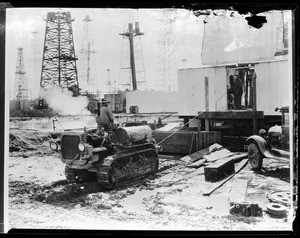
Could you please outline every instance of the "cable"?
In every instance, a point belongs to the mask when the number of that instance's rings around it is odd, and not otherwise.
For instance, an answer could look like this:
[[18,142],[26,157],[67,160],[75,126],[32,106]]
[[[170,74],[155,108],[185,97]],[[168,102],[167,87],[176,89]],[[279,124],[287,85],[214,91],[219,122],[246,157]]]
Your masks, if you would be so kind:
[[[185,126],[190,122],[185,123],[183,126],[180,127],[175,131],[168,136],[158,143],[156,144],[158,145],[160,144],[168,138],[175,134],[176,133]],[[200,115],[209,108],[209,106],[206,108],[195,116],[195,117],[192,118],[192,120],[199,116]],[[227,94],[227,92],[225,93],[220,97],[215,101],[218,102],[221,98]]]

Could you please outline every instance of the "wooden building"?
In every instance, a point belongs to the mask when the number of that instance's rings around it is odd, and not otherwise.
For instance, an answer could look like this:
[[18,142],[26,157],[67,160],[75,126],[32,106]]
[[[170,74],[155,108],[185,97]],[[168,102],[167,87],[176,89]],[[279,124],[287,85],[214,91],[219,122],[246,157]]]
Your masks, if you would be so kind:
[[[291,11],[273,11],[265,14],[267,22],[259,29],[249,27],[246,17],[240,16],[230,17],[225,11],[223,16],[208,16],[205,20],[202,55],[202,61],[203,67],[178,70],[178,77],[179,99],[178,113],[187,123],[190,119],[190,126],[199,126],[201,130],[209,130],[216,125],[216,121],[229,123],[232,128],[244,129],[250,126],[246,132],[241,134],[248,135],[252,133],[257,134],[259,128],[264,128],[281,119],[279,113],[275,112],[275,108],[289,105],[292,101],[292,67],[290,46],[291,46]],[[242,105],[238,110],[235,108],[230,90],[231,78],[235,74],[242,79],[243,85]]]

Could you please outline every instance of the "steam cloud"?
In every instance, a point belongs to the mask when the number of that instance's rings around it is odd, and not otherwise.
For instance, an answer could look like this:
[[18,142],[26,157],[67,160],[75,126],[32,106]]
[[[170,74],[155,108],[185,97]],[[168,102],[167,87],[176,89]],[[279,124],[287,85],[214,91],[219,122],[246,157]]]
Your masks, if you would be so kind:
[[91,114],[90,113],[86,108],[89,102],[88,98],[85,96],[80,96],[74,97],[72,96],[72,92],[65,88],[62,88],[57,86],[53,86],[50,88],[41,88],[40,91],[40,97],[44,99],[51,108],[59,113],[63,115],[69,115],[88,114],[86,113]]

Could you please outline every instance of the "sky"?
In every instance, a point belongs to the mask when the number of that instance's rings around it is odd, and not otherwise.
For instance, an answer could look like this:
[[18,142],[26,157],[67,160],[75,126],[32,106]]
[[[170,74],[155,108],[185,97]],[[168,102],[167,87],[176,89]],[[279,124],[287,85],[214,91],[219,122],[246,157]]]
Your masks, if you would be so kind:
[[[108,91],[110,87],[106,84],[109,77],[111,81],[119,81],[120,71],[120,63],[122,47],[122,37],[118,34],[123,32],[128,25],[131,16],[138,18],[141,32],[145,33],[141,38],[145,74],[145,78],[147,82],[147,90],[155,89],[157,74],[157,63],[162,56],[157,43],[162,35],[163,26],[160,20],[162,16],[162,9],[112,9],[56,8],[15,8],[7,9],[6,20],[6,77],[12,95],[13,93],[17,60],[17,48],[22,46],[24,55],[24,63],[27,79],[31,88],[37,93],[40,80],[42,57],[44,41],[47,12],[70,11],[72,16],[75,20],[72,24],[74,38],[75,54],[79,57],[79,52],[82,46],[84,24],[83,20],[88,14],[92,20],[89,25],[92,39],[94,43],[97,85],[97,89],[101,91]],[[201,53],[203,30],[203,21],[202,16],[196,17],[192,12],[185,9],[177,9],[172,11],[170,18],[174,21],[173,30],[173,41],[174,43],[171,58],[175,63],[176,69],[197,67],[201,67]],[[34,53],[37,60],[35,67],[33,63]],[[35,42],[34,40],[33,31],[37,31]],[[106,69],[110,69],[109,76]],[[80,70],[80,62],[77,69]]]

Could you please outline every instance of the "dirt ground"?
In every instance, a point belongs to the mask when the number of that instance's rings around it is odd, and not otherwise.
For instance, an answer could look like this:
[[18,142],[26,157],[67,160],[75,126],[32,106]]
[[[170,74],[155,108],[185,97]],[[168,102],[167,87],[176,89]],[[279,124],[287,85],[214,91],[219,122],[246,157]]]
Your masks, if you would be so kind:
[[[136,181],[114,190],[101,190],[96,183],[74,184],[68,184],[64,176],[64,166],[57,154],[49,149],[49,140],[57,140],[57,134],[42,133],[30,131],[10,130],[10,155],[8,160],[9,166],[8,174],[9,178],[9,228],[59,229],[106,230],[182,230],[186,231],[227,230],[249,231],[258,230],[292,230],[293,210],[289,207],[287,216],[283,218],[272,217],[264,211],[262,217],[242,217],[229,214],[229,202],[233,200],[233,190],[236,199],[241,202],[246,201],[257,204],[264,210],[269,202],[267,195],[275,191],[290,191],[290,171],[288,165],[271,160],[264,160],[264,168],[259,172],[253,171],[249,163],[237,174],[221,187],[208,196],[201,195],[212,184],[204,180],[204,168],[187,168],[186,163],[179,160],[180,156],[174,156],[160,155],[159,171],[157,175],[140,181]],[[242,181],[247,181],[246,190],[240,185]]]

